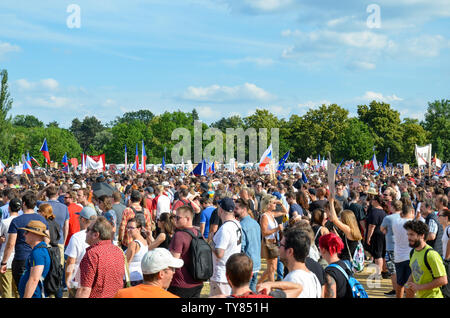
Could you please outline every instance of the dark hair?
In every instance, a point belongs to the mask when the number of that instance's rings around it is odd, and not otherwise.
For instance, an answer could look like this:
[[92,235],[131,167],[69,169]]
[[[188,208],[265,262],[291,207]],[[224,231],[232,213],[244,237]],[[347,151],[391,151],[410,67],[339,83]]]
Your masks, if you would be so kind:
[[429,231],[429,228],[427,224],[421,221],[416,220],[413,220],[409,221],[404,224],[404,228],[407,230],[410,230],[418,234],[419,235],[424,235],[424,237],[426,237]]
[[22,201],[28,209],[34,209],[36,205],[37,201],[37,198],[34,192],[32,191],[27,191],[22,197]]
[[56,196],[58,192],[57,188],[54,186],[49,186],[46,190],[46,194],[48,198],[51,198]]
[[141,195],[139,191],[137,190],[132,190],[130,198],[131,202],[140,202],[141,200]]
[[9,188],[5,188],[7,189],[4,189],[2,194],[4,194],[2,195],[8,199],[8,200],[12,200],[13,198],[17,198],[17,191],[15,189]]
[[312,225],[316,224],[321,226],[324,220],[325,211],[322,209],[315,209],[312,211],[311,224]]
[[113,207],[114,202],[112,197],[105,195],[103,195],[99,197],[98,200],[103,203],[105,208],[105,212],[106,212],[112,209]]
[[311,239],[308,233],[299,229],[295,228],[291,228],[284,231],[285,243],[285,249],[293,248],[293,254],[296,261],[304,263],[306,258],[309,254],[311,242]]
[[228,278],[234,287],[240,287],[248,285],[252,276],[253,270],[253,262],[249,256],[244,253],[238,253],[231,255],[228,259],[226,263],[226,274]]
[[175,230],[175,222],[174,220],[175,218],[173,214],[165,212],[166,213],[162,213],[159,217],[159,221],[164,223],[164,229],[165,233],[171,236],[174,234]]

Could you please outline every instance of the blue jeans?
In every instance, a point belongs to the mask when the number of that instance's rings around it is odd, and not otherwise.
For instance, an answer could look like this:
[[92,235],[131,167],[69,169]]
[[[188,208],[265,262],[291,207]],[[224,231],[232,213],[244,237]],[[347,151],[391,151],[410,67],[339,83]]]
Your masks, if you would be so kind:
[[257,278],[258,272],[255,272],[252,276],[251,280],[250,281],[249,287],[255,294],[256,292]]
[[284,277],[284,266],[282,262],[280,261],[280,257],[278,257],[277,262],[277,280],[282,280]]

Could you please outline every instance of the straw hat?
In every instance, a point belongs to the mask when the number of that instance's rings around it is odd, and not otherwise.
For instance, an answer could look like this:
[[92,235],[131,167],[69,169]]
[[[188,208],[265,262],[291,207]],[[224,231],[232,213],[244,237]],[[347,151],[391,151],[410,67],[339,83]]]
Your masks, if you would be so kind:
[[367,194],[378,195],[378,192],[374,189],[376,188],[371,187],[367,192]]
[[43,236],[49,238],[49,236],[45,232],[47,228],[45,224],[42,222],[37,220],[33,220],[29,222],[26,227],[22,228],[18,228],[41,236]]

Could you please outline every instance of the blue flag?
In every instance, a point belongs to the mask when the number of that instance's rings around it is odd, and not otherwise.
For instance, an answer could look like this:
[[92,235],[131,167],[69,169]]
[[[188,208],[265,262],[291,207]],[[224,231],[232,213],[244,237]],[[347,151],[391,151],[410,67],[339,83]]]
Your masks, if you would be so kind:
[[289,156],[290,153],[290,149],[281,159],[279,162],[278,167],[277,171],[278,170],[280,172],[284,170],[285,168],[285,163]]
[[203,161],[201,162],[193,169],[192,173],[196,176],[202,176],[206,175],[206,164],[205,160],[201,160]]
[[165,168],[165,156],[163,156],[162,161],[162,166],[161,167],[163,171]]
[[344,160],[343,158],[336,170],[335,174],[338,174],[338,171],[341,165]]
[[303,170],[302,173],[302,180],[304,183],[308,183],[308,180]]
[[387,158],[387,154],[386,152],[382,165],[383,169],[386,171]]

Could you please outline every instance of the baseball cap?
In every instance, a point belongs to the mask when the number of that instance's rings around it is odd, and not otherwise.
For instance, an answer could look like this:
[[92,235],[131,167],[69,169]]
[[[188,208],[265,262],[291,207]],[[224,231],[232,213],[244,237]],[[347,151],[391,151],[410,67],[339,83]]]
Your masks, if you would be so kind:
[[85,206],[80,212],[74,213],[78,215],[79,215],[85,219],[87,219],[89,220],[92,216],[97,215],[96,211],[91,207],[90,206]]
[[74,184],[72,188],[74,190],[80,190],[81,189],[81,185],[77,184]]
[[110,210],[102,215],[113,225],[115,225],[117,222],[117,218],[113,210]]
[[278,192],[273,192],[272,195],[275,196],[279,201],[281,198],[281,194]]
[[147,252],[143,257],[141,261],[141,268],[143,274],[154,274],[159,272],[169,267],[176,268],[181,268],[185,262],[182,259],[174,258],[171,253],[167,249],[163,248],[156,248],[152,250]]
[[166,181],[163,181],[162,184],[165,188],[166,187],[170,186],[170,183]]
[[233,212],[235,208],[235,204],[233,200],[231,198],[227,197],[224,198],[218,202],[220,207],[225,211],[228,212]]

